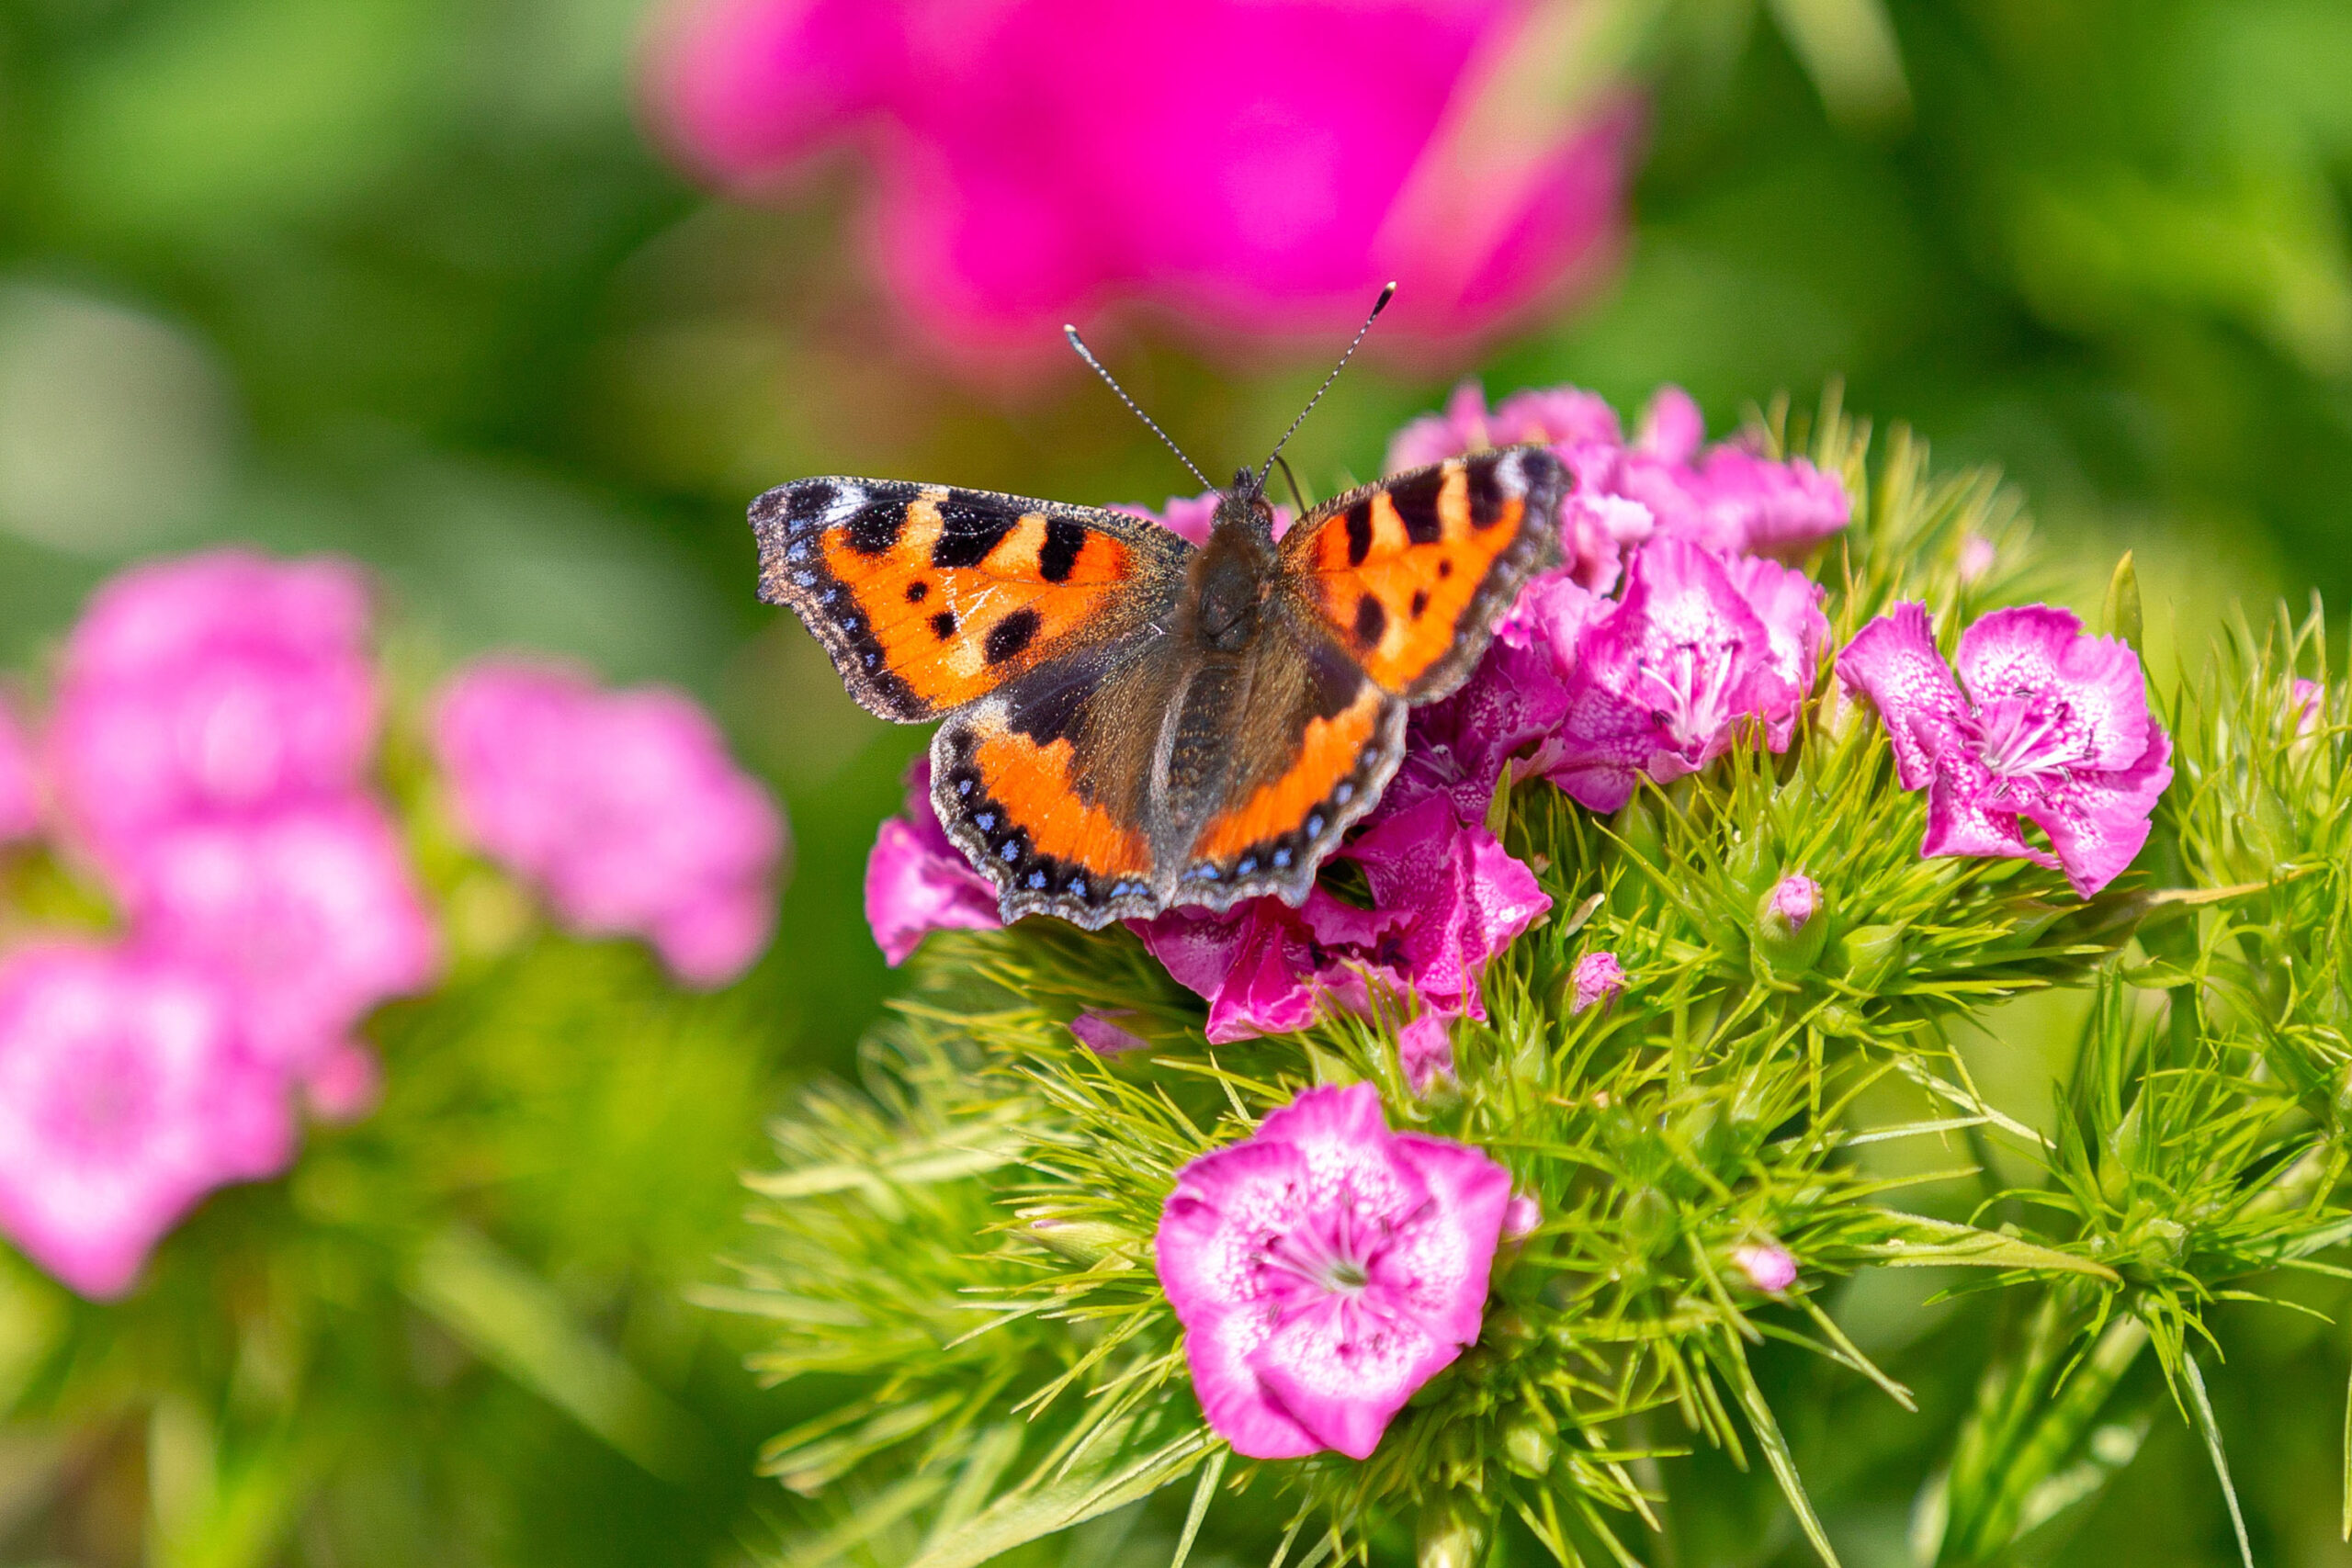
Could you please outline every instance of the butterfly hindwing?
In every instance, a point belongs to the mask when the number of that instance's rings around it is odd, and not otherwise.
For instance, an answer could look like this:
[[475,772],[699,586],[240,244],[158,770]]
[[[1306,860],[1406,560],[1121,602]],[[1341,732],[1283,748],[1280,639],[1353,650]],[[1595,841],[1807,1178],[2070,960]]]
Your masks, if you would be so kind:
[[906,723],[933,718],[989,695],[1022,674],[1072,649],[1109,640],[1148,622],[1176,592],[1189,545],[1162,528],[1122,513],[951,487],[830,477],[799,480],[763,494],[750,510],[761,553],[762,599],[793,607],[831,655],[854,696],[876,715]]
[[1474,454],[1404,473],[1328,502],[1287,532],[1279,547],[1294,592],[1381,688],[1416,703],[1441,697],[1465,679],[1485,649],[1494,617],[1506,609],[1528,578],[1559,560],[1558,508],[1569,480],[1559,459],[1541,446],[1525,446]]

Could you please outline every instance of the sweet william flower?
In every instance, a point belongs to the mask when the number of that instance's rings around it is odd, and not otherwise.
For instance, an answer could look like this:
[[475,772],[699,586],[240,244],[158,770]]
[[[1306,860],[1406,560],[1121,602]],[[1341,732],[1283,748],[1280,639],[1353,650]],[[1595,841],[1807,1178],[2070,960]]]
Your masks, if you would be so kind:
[[512,660],[490,660],[459,673],[435,705],[434,742],[461,828],[481,851],[539,886],[564,924],[587,935],[639,935],[651,944],[675,976],[690,985],[717,986],[736,977],[759,956],[773,930],[778,874],[787,848],[784,817],[771,795],[735,764],[715,723],[683,694],[658,688],[604,690],[571,670]]
[[151,836],[121,888],[132,930],[145,945],[210,970],[236,997],[248,1048],[257,1058],[300,1077],[321,1069],[329,1078],[328,1099],[341,1104],[348,1032],[379,1002],[425,988],[440,973],[439,942],[393,822],[375,801],[355,795],[332,802],[289,808],[263,818],[186,822]]
[[135,567],[101,587],[66,641],[47,739],[50,776],[66,820],[110,868],[135,859],[142,835],[190,817],[263,816],[290,803],[341,795],[359,786],[378,732],[379,697],[368,648],[369,609],[364,580],[351,565],[329,558],[277,562],[250,552],[226,550]]
[[[1838,657],[1840,677],[1873,702],[1886,728],[1903,786],[1928,792],[1924,855],[1986,855],[2025,859],[2063,869],[2078,896],[2091,897],[2127,867],[2147,838],[2152,807],[2171,779],[2169,739],[2150,714],[2138,659],[2120,640],[2086,636],[2072,613],[2040,605],[1992,612],[1963,632],[1956,657],[1958,682],[1938,650],[1924,604],[1904,604],[1862,629]],[[2021,818],[2045,831],[2055,854],[2035,847],[2022,834]]]
[[1581,632],[1567,677],[1558,742],[1563,756],[1546,775],[1586,807],[1607,813],[1623,807],[1641,774],[1661,783],[1703,768],[1729,748],[1741,720],[1760,719],[1772,750],[1784,750],[1827,631],[1818,586],[1786,568],[1755,558],[1726,564],[1707,550],[1678,538],[1659,537],[1642,548],[1631,568],[1623,599]]
[[0,962],[0,1228],[38,1264],[85,1296],[108,1297],[128,1289],[152,1247],[207,1191],[230,1180],[265,1176],[284,1168],[293,1150],[283,1075],[244,1054],[234,998],[202,970],[151,953],[63,943],[20,947]]
[[895,968],[911,955],[923,936],[935,930],[994,930],[1001,926],[999,897],[993,883],[975,869],[948,838],[931,804],[929,758],[920,755],[908,769],[905,815],[885,819],[868,860],[864,885],[865,913],[871,930],[889,965]]
[[1733,1260],[1755,1288],[1762,1292],[1776,1294],[1785,1291],[1796,1281],[1799,1268],[1793,1256],[1776,1244],[1743,1244],[1733,1250]]
[[1510,1175],[1479,1150],[1443,1139],[1389,1131],[1375,1090],[1363,1084],[1310,1089],[1266,1118],[1252,1136],[1184,1166],[1165,1205],[1154,1248],[1159,1275],[1185,1333],[1185,1358],[1208,1423],[1245,1457],[1280,1460],[1330,1449],[1366,1459],[1406,1401],[1479,1336],[1494,1254],[1511,1200]]
[[1384,280],[1413,279],[1398,308],[1398,330],[1443,334],[1476,330],[1595,268],[1619,235],[1632,113],[1613,100],[1582,121],[1494,108],[1532,15],[1514,0],[1237,0],[1107,6],[1086,0],[986,0],[953,7],[900,0],[692,0],[672,6],[649,72],[654,116],[688,164],[737,189],[768,186],[832,146],[862,147],[878,176],[866,223],[876,270],[913,320],[966,356],[1053,353],[1057,325],[1122,298],[1168,304],[1208,325],[1253,334],[1351,323]]

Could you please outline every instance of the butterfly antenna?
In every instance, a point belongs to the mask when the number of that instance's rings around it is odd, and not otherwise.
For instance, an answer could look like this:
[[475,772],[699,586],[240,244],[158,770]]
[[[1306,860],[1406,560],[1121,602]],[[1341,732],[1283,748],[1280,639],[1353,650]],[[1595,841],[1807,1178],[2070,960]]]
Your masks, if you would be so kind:
[[1104,381],[1125,406],[1160,439],[1202,485],[1204,491],[1214,491],[1218,490],[1157,423],[1141,409],[1088,348],[1074,325],[1066,324],[1064,330],[1069,342],[1079,355]]
[[1378,317],[1389,303],[1396,289],[1396,284],[1392,280],[1385,286],[1367,317],[1335,366],[1275,446],[1261,472],[1259,481],[1261,489],[1283,448],[1343,369]]

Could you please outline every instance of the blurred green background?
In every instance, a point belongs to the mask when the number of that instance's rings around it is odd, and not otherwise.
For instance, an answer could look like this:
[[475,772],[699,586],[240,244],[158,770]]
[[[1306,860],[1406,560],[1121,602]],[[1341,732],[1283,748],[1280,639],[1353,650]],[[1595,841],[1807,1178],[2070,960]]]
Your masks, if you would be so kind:
[[[561,649],[621,680],[671,680],[705,697],[790,806],[799,853],[775,952],[746,986],[683,1017],[642,1058],[564,1055],[552,1024],[516,1089],[572,1108],[497,1178],[552,1215],[522,1247],[553,1278],[635,1269],[662,1381],[717,1439],[689,1484],[657,1480],[491,1371],[453,1441],[483,1469],[480,1495],[407,1501],[450,1524],[424,1557],[388,1542],[382,1561],[709,1563],[759,1546],[785,1499],[750,1473],[755,1442],[789,1416],[732,1367],[748,1336],[679,1303],[732,1234],[735,1171],[759,1159],[758,1121],[808,1074],[841,1069],[891,984],[859,915],[863,858],[920,736],[857,711],[799,627],[757,604],[743,505],[759,489],[810,471],[892,474],[1097,502],[1158,502],[1183,485],[1168,457],[1081,371],[1007,387],[957,380],[899,328],[843,238],[857,171],[842,163],[775,209],[720,202],[666,167],[635,112],[643,0],[13,0],[0,14],[0,657],[31,673],[91,584],[131,557],[227,540],[351,553],[380,570],[397,644],[416,670],[493,645]],[[2155,638],[2211,625],[2231,597],[2352,591],[2352,7],[2338,0],[1773,0],[1631,6],[1652,108],[1623,265],[1585,302],[1456,365],[1366,355],[1302,432],[1291,457],[1313,485],[1375,472],[1390,430],[1474,372],[1494,389],[1574,380],[1633,409],[1662,380],[1686,385],[1720,431],[1778,389],[1808,402],[1837,378],[1851,409],[1917,427],[1944,464],[1996,462],[2025,490],[2058,553],[2063,592],[2088,594],[2119,547],[2140,550]],[[1209,470],[1261,453],[1325,368],[1307,360],[1218,360],[1150,331],[1105,329],[1094,345]],[[2263,1381],[2259,1350],[2233,1397],[2271,1562],[2335,1562],[2332,1404]],[[2087,1562],[2220,1562],[2202,1456],[2165,1429],[2085,1538]],[[54,1440],[0,1497],[1,1559],[132,1562],[158,1549],[59,1525]],[[675,1190],[529,1195],[619,1148]],[[529,983],[587,1008],[606,959],[558,955]],[[145,1472],[129,1518],[165,1506],[171,1481]],[[708,1050],[692,1043],[710,1008],[733,1021]],[[391,1452],[380,1481],[397,1493],[415,1456]],[[440,1441],[420,1422],[390,1444]]]

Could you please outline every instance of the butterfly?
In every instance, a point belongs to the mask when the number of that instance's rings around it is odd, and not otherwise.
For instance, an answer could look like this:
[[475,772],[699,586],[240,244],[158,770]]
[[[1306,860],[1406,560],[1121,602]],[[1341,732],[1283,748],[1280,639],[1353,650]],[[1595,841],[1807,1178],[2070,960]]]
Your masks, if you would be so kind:
[[764,601],[794,608],[831,658],[853,696],[878,716],[900,722],[943,721],[931,744],[933,804],[949,837],[997,886],[1004,919],[1044,911],[1090,929],[1190,904],[1219,910],[1263,893],[1303,902],[1324,857],[1377,801],[1402,757],[1408,707],[1447,695],[1475,669],[1498,616],[1530,576],[1559,561],[1558,508],[1568,479],[1550,450],[1532,445],[1480,452],[1400,474],[1316,505],[1277,539],[1262,469],[1242,468],[1221,492],[1204,546],[1125,513],[953,487],[841,477],[808,478],[766,491],[751,505]]

